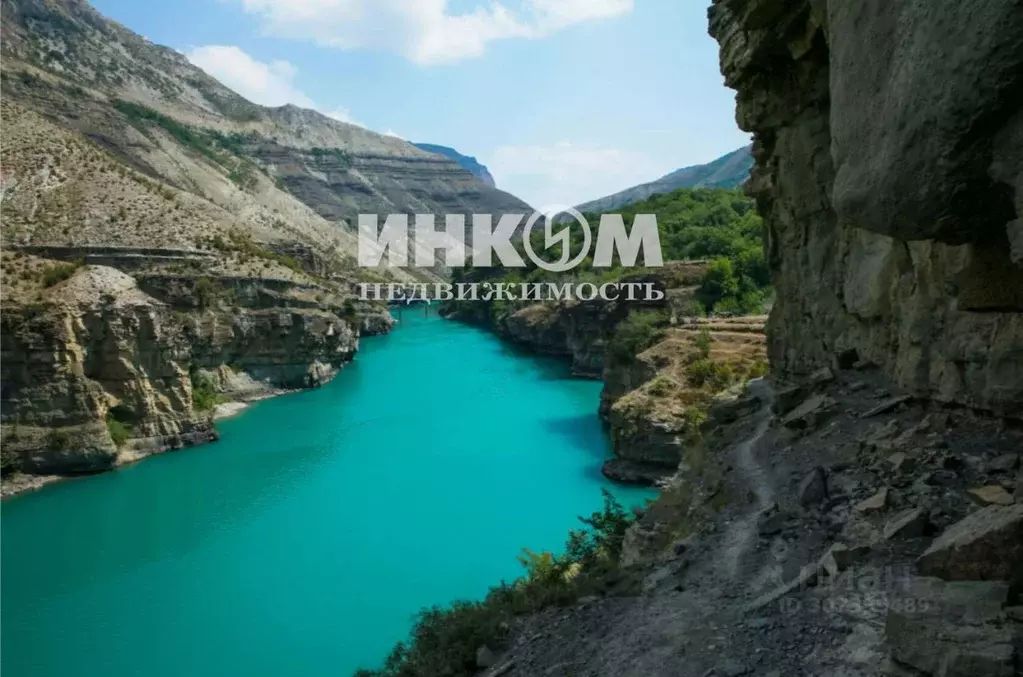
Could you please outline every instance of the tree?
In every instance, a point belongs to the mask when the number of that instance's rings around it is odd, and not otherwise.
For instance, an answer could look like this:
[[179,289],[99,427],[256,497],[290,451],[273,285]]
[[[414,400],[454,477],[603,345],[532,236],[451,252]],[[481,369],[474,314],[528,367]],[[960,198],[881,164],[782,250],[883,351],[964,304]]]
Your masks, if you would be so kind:
[[731,260],[727,258],[718,258],[711,262],[703,279],[698,293],[702,302],[709,308],[713,309],[715,305],[723,299],[737,296],[740,290],[740,285]]

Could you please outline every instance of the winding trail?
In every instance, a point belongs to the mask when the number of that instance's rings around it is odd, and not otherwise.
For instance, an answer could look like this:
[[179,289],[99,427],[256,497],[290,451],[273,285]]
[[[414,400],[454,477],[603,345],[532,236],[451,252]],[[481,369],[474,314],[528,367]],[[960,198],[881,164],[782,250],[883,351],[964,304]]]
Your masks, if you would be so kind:
[[736,581],[741,572],[740,563],[756,538],[759,519],[774,503],[775,489],[767,471],[757,458],[757,453],[760,443],[770,426],[773,391],[766,381],[761,380],[750,383],[751,392],[761,401],[761,408],[757,415],[758,421],[754,434],[736,446],[735,457],[737,466],[745,482],[756,497],[755,508],[731,523],[721,549],[730,580]]

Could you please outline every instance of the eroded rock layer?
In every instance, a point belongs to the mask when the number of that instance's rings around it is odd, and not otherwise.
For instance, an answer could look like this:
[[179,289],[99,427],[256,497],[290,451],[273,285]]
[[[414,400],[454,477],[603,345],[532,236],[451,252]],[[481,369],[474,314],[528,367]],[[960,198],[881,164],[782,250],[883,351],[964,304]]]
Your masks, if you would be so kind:
[[862,361],[880,366],[899,386],[916,395],[1021,417],[1023,396],[1023,254],[1020,220],[1023,125],[1023,5],[1017,2],[911,2],[907,0],[843,3],[803,0],[716,0],[711,10],[711,31],[721,44],[721,65],[728,85],[737,90],[738,124],[755,135],[756,164],[749,187],[766,222],[768,256],[778,296],[769,327],[769,348],[773,369],[782,377],[803,377],[822,366],[847,367]]

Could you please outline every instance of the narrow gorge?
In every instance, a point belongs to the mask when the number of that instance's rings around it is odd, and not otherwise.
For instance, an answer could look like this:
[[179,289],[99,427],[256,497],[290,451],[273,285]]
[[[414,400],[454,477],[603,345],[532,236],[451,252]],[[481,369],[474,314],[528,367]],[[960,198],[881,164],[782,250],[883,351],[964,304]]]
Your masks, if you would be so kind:
[[[496,188],[490,169],[445,145],[410,143],[291,104],[269,107],[250,103],[188,60],[108,19],[83,0],[12,0],[2,5],[2,306],[0,310],[1,588],[3,671],[12,675],[351,675],[363,677],[1020,677],[1023,662],[1023,0],[711,0],[706,24],[725,85],[735,91],[736,122],[753,143],[709,165],[711,186],[657,191],[663,179],[608,197],[631,225],[638,214],[655,213],[664,266],[597,265],[589,255],[568,272],[528,266],[406,268],[358,265],[359,214],[529,214],[529,204]],[[500,295],[407,306],[364,300],[359,284],[642,284],[657,292],[653,299],[531,300]],[[515,24],[502,4],[492,11],[515,37],[538,41],[545,28]],[[573,171],[632,157],[583,153]],[[540,230],[515,234],[515,250],[545,238]],[[521,147],[493,153],[529,165]],[[580,244],[570,227],[557,248]]]

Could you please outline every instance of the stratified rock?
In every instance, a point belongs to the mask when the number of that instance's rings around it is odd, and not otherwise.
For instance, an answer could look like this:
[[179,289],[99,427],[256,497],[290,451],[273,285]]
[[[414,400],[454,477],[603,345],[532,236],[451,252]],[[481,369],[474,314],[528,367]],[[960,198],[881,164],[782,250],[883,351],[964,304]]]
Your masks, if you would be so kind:
[[[359,337],[349,322],[322,308],[290,308],[273,305],[276,299],[267,293],[267,306],[229,309],[208,308],[186,315],[141,289],[134,277],[106,266],[82,266],[70,279],[47,290],[39,304],[6,304],[0,314],[0,338],[5,430],[17,430],[4,438],[5,448],[17,454],[20,470],[37,474],[75,474],[100,471],[159,452],[218,439],[209,412],[197,411],[192,378],[201,374],[218,390],[249,400],[286,389],[317,387],[330,380],[355,354]],[[127,428],[129,439],[115,443],[107,425],[114,418]],[[145,287],[153,293],[168,291],[150,279]]]
[[710,31],[720,44],[721,69],[729,86],[737,90],[737,121],[754,136],[755,166],[747,187],[765,220],[766,253],[777,295],[768,327],[772,375],[789,382],[805,380],[819,368],[873,363],[906,394],[987,409],[1019,418],[1023,392],[1023,269],[1020,265],[1023,167],[1023,120],[1017,95],[1023,82],[1022,24],[1017,3],[949,0],[838,3],[818,0],[714,0],[710,15]]
[[1023,505],[991,506],[978,510],[947,529],[918,560],[919,570],[926,575],[939,577],[948,580],[1009,580],[1023,572]]
[[891,398],[879,404],[875,407],[862,414],[860,418],[868,418],[887,413],[893,410],[910,399],[905,396],[898,396],[900,397]]
[[639,463],[623,459],[610,459],[602,465],[602,474],[613,481],[640,486],[655,486],[672,475],[674,471],[673,467],[664,465]]
[[913,578],[900,584],[904,587],[891,603],[886,623],[886,634],[892,657],[897,663],[911,668],[920,674],[947,677],[1012,677],[1017,653],[1013,645],[1013,629],[1007,622],[1002,608],[1009,596],[1008,585],[1002,582],[947,582],[933,578]]

